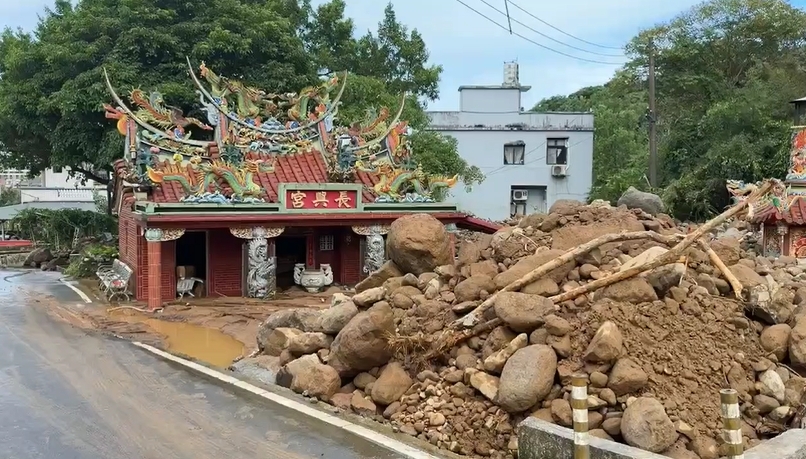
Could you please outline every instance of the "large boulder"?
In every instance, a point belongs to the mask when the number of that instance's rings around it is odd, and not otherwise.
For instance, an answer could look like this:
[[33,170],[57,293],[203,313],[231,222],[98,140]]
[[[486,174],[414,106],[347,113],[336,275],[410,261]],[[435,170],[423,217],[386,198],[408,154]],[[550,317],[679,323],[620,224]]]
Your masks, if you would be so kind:
[[624,439],[628,444],[654,453],[660,453],[673,445],[678,438],[678,434],[673,423],[666,413],[662,404],[654,398],[640,397],[632,402],[623,413],[621,427],[621,432]]
[[617,203],[619,206],[624,205],[630,209],[640,209],[649,214],[655,216],[663,212],[665,207],[661,198],[656,194],[640,191],[633,187],[629,187],[619,199]]
[[537,295],[515,292],[502,292],[495,298],[494,309],[497,317],[501,319],[510,329],[520,333],[524,332],[528,333],[543,325],[547,316],[555,313],[555,307],[553,302],[547,298]]
[[368,310],[356,314],[336,337],[331,346],[328,362],[342,377],[353,376],[361,372],[387,363],[391,356],[387,341],[388,336],[394,332],[394,319],[391,307],[386,304],[379,304]]
[[24,262],[24,266],[29,267],[33,267],[37,268],[53,259],[54,256],[48,247],[41,247],[43,248],[38,248],[29,253]]
[[339,333],[359,311],[357,306],[351,301],[345,301],[322,311],[320,315],[319,326],[318,331],[328,334],[335,335]]
[[428,214],[414,214],[401,217],[393,222],[387,237],[387,253],[390,259],[404,272],[418,275],[428,272],[433,272],[437,266],[453,264],[450,238],[445,227],[439,220]]
[[[522,258],[507,270],[495,276],[494,281],[498,290],[517,280],[536,268],[563,255],[566,252],[562,250],[543,250],[535,254]],[[546,274],[546,277],[558,283],[563,281],[568,274],[575,266],[574,262],[570,261],[553,270]],[[524,289],[529,288],[526,285]]]
[[617,360],[622,353],[623,339],[622,335],[616,324],[610,321],[605,321],[599,328],[590,342],[583,356],[583,360],[594,363],[611,363]]
[[305,393],[310,396],[317,397],[323,400],[329,400],[340,388],[341,380],[335,369],[322,363],[316,355],[310,354],[290,362],[281,369],[277,377],[277,383],[298,393]]
[[316,310],[302,308],[281,310],[271,314],[264,322],[259,325],[256,338],[259,350],[264,350],[267,346],[268,341],[272,331],[278,328],[292,328],[304,332],[313,332],[320,331],[320,312]]
[[478,300],[482,291],[486,291],[488,293],[492,293],[495,291],[496,287],[491,277],[484,275],[476,275],[463,280],[456,285],[454,289],[455,298],[457,302],[471,301]]
[[[660,295],[664,295],[671,287],[679,285],[680,279],[686,274],[686,266],[682,263],[673,263],[656,268],[647,272],[640,273],[639,276],[645,278],[649,283]],[[622,271],[653,262],[659,257],[667,253],[668,249],[657,246],[650,248],[623,264],[618,271]],[[652,301],[657,298],[652,299],[643,299],[640,301]]]
[[413,381],[401,364],[397,362],[391,362],[382,370],[378,378],[373,384],[370,396],[374,402],[385,406],[399,400],[409,389],[412,385]]
[[790,334],[789,343],[789,357],[792,364],[795,369],[806,369],[806,316],[802,316],[796,323]]
[[521,412],[528,409],[546,398],[551,390],[557,369],[557,356],[551,347],[544,345],[531,345],[516,351],[508,360],[501,373],[497,396],[497,404],[505,410],[512,413]]
[[360,293],[368,289],[382,286],[388,279],[405,275],[396,264],[392,260],[388,260],[377,270],[372,272],[364,279],[355,286],[356,293]]

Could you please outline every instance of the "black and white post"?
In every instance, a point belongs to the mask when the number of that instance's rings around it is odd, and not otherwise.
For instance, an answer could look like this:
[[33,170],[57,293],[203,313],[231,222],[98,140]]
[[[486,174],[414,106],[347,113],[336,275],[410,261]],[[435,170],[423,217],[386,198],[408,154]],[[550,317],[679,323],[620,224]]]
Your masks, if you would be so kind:
[[723,421],[724,438],[727,448],[727,457],[730,459],[744,459],[743,448],[743,438],[741,428],[741,421],[737,391],[732,389],[724,389],[720,391],[721,410]]

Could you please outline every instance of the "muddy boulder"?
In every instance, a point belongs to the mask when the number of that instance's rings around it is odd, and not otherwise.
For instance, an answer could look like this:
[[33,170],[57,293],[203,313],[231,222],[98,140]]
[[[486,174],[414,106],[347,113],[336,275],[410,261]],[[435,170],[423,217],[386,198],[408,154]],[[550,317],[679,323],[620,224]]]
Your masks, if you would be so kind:
[[387,337],[394,332],[394,317],[391,307],[387,304],[379,304],[368,310],[359,313],[351,319],[336,337],[332,344],[328,360],[329,365],[336,369],[341,376],[353,376],[362,371],[386,364],[392,355],[387,343]]
[[622,415],[621,432],[624,439],[628,444],[655,453],[659,453],[671,447],[678,438],[678,434],[673,423],[666,413],[662,404],[654,398],[640,397],[629,405]]
[[316,355],[311,354],[292,361],[285,365],[280,371],[277,377],[277,384],[289,388],[294,391],[325,400],[329,400],[340,388],[341,379],[335,369],[322,363]]
[[453,263],[450,238],[444,226],[439,220],[428,214],[415,214],[402,217],[393,222],[387,237],[387,252],[390,259],[404,272],[418,275],[434,271],[436,267]]
[[531,345],[517,351],[507,361],[502,371],[497,396],[497,403],[500,407],[509,412],[521,412],[531,407],[546,398],[552,388],[557,368],[557,356],[551,347],[544,345]]
[[382,286],[388,279],[405,275],[393,261],[387,260],[381,267],[381,268],[371,273],[364,279],[355,286],[356,293],[360,293],[368,289]]

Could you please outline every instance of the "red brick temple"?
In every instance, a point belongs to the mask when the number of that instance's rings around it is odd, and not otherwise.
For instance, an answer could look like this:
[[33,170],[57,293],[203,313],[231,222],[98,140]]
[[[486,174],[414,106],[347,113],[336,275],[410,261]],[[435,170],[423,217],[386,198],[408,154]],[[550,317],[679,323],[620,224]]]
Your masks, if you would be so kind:
[[[205,121],[184,116],[180,110],[165,104],[160,94],[133,90],[128,104],[117,94],[107,74],[105,80],[116,106],[105,105],[107,117],[117,120],[118,131],[126,138],[124,158],[115,162],[114,206],[119,217],[120,259],[134,270],[130,287],[138,300],[145,300],[153,310],[194,286],[196,294],[211,296],[239,296],[270,298],[280,289],[298,285],[312,292],[332,284],[353,285],[386,261],[384,236],[393,220],[410,213],[429,213],[449,227],[493,233],[498,226],[459,212],[455,206],[434,199],[456,183],[457,177],[435,177],[424,172],[412,159],[406,137],[409,131],[406,122],[400,120],[404,98],[395,113],[383,108],[374,120],[342,127],[333,124],[348,77],[344,74],[294,94],[270,94],[218,75],[202,64],[197,73],[191,65],[190,73],[207,115]],[[206,135],[211,140],[196,140]]]

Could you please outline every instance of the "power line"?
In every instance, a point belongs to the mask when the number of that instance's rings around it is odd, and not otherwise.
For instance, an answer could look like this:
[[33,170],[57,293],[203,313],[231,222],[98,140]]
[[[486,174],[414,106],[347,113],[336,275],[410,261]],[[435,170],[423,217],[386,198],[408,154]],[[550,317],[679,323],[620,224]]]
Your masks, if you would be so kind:
[[[578,57],[552,48],[539,43],[514,31],[512,34],[539,47],[555,53],[561,55],[584,62],[607,65],[620,66],[624,64],[618,63],[608,62]],[[505,31],[509,32],[508,27],[497,22],[483,13],[477,10],[461,0],[455,0],[459,3],[472,11]]]
[[[556,39],[514,18],[511,18],[508,13],[497,8],[486,0],[479,0],[483,3],[500,14],[507,16],[508,20],[522,26],[527,29],[552,41],[559,44],[582,52],[605,57],[615,57],[622,58],[623,55],[601,53],[584,49],[564,42]],[[510,28],[510,33],[512,33],[511,26]]]
[[510,4],[521,11],[542,23],[555,30],[571,38],[573,38],[583,43],[593,46],[605,49],[609,49],[622,50],[624,47],[616,47],[603,45],[588,41],[566,32],[559,28],[551,24],[537,16],[526,10],[510,0],[507,0],[508,4]]

